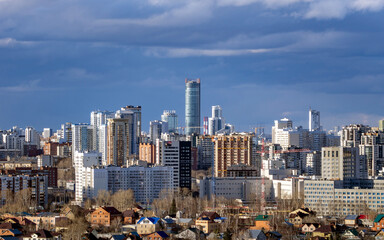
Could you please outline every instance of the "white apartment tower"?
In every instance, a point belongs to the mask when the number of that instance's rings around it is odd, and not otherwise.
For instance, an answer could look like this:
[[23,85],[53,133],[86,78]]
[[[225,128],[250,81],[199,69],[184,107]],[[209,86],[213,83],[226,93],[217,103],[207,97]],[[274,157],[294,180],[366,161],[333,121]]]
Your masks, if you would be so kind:
[[[101,152],[104,147],[105,150],[106,146],[106,141],[103,140],[101,135],[101,140],[100,137],[100,126],[108,124],[107,123],[107,119],[114,118],[115,113],[114,112],[106,111],[92,111],[90,115],[90,126],[94,126],[93,131],[93,149],[97,151]],[[100,144],[104,144],[103,146]]]
[[292,121],[286,118],[279,120],[275,120],[275,124],[272,128],[272,143],[281,145],[282,148],[286,149],[290,146],[300,146],[300,133],[298,130],[294,130],[293,127]]
[[177,133],[178,131],[178,117],[175,110],[164,110],[162,115],[161,116],[161,121],[169,123],[168,124],[168,131],[171,133]]
[[35,145],[39,148],[40,146],[40,134],[32,127],[26,127],[25,132],[25,142],[30,144]]
[[222,115],[222,108],[218,105],[214,106],[212,106],[212,115],[208,120],[208,134],[211,135],[215,135],[219,130],[223,129],[225,125],[225,121]]
[[168,122],[159,121],[157,120],[153,120],[155,121],[150,121],[150,127],[149,132],[151,141],[154,142],[157,140],[155,139],[160,139],[162,134],[163,133],[167,133],[168,131]]
[[83,193],[84,193],[85,189],[84,188],[84,183],[87,182],[86,175],[84,172],[84,168],[87,167],[97,166],[101,165],[101,153],[95,152],[83,152],[75,151],[73,155],[74,157],[73,163],[75,170],[75,198],[76,202],[82,202],[84,197]]
[[309,131],[314,131],[321,130],[320,119],[320,112],[315,110],[310,109],[309,112]]
[[87,151],[92,151],[96,149],[94,149],[93,140],[93,129],[94,127],[88,124],[84,124],[79,123],[81,124],[72,124],[72,154],[76,151],[80,152]]
[[43,138],[48,138],[52,136],[52,129],[50,128],[44,128],[43,131]]

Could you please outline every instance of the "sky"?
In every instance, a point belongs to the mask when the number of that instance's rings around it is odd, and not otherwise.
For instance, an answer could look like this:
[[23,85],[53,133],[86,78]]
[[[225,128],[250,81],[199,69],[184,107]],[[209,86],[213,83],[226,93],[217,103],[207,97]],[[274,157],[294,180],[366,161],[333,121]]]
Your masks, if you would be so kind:
[[384,118],[384,0],[113,0],[0,0],[0,129],[7,129],[16,125],[20,127],[33,126],[39,130],[47,126],[57,130],[63,122],[81,123],[88,122],[90,112],[97,109],[113,111],[127,105],[142,105],[143,130],[148,131],[149,121],[159,119],[164,110],[177,110],[180,126],[184,126],[185,78],[201,78],[201,116],[210,116],[212,105],[222,105],[224,118],[239,131],[250,131],[254,126],[270,128],[274,120],[287,117],[293,120],[295,126],[308,127],[308,111],[310,107],[321,112],[321,124],[327,129],[354,123],[359,123],[377,126],[379,120]]

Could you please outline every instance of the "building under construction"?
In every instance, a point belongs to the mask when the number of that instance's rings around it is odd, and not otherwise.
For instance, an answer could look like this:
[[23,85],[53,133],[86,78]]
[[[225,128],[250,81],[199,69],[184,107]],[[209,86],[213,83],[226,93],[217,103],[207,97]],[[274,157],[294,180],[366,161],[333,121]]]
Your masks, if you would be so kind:
[[215,177],[227,177],[227,169],[229,166],[241,164],[251,166],[252,162],[252,157],[253,135],[245,133],[243,134],[219,135],[214,138],[214,157]]

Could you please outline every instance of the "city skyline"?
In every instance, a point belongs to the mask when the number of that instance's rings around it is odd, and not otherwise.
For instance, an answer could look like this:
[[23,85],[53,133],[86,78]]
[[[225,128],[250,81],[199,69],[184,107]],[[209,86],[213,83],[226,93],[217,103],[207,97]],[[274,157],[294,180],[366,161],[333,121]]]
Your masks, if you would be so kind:
[[143,129],[148,129],[149,121],[159,119],[163,109],[175,109],[180,117],[180,125],[184,125],[184,78],[202,78],[201,117],[209,116],[211,106],[220,105],[225,113],[226,120],[234,125],[238,131],[249,131],[250,126],[259,124],[269,128],[275,120],[286,116],[293,120],[295,125],[307,126],[307,111],[310,106],[322,113],[322,125],[327,129],[352,123],[361,123],[376,127],[384,115],[378,110],[384,107],[382,92],[383,72],[383,32],[380,24],[384,18],[382,1],[281,1],[187,1],[156,0],[121,2],[105,5],[103,1],[63,2],[48,5],[45,0],[27,1],[0,1],[0,20],[5,23],[0,30],[0,93],[4,99],[1,105],[0,129],[7,129],[15,125],[23,127],[32,126],[38,129],[49,127],[55,129],[65,122],[89,122],[89,112],[99,109],[115,110],[126,105],[143,105]]

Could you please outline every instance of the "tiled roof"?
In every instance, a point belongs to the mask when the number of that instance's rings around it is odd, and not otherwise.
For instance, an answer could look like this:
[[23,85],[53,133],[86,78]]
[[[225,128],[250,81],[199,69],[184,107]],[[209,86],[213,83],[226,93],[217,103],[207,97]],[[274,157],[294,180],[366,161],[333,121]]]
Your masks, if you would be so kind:
[[268,215],[259,215],[254,219],[257,221],[269,221],[270,220],[272,216]]
[[358,215],[349,215],[344,219],[347,220],[356,220],[358,217]]
[[123,212],[123,217],[135,217],[136,215],[135,211],[131,210],[127,210]]
[[376,223],[380,221],[384,216],[384,214],[379,214],[379,216],[378,214],[374,220],[375,223],[376,221]]
[[31,235],[33,234],[37,234],[39,237],[44,238],[51,238],[53,237],[50,231],[49,231],[42,229],[43,230],[39,230],[36,232],[31,234]]
[[126,239],[126,236],[124,235],[112,235],[111,239],[112,238],[115,240],[122,240]]
[[156,233],[163,238],[168,238],[169,236],[163,231],[157,231]]
[[104,210],[111,214],[121,214],[120,210],[119,212],[115,207],[102,207]]
[[332,229],[330,225],[326,225],[322,226],[316,229],[315,232],[330,233],[332,232]]
[[143,220],[148,219],[151,223],[156,224],[160,219],[161,218],[153,217],[143,217],[136,223],[138,224],[142,222]]

